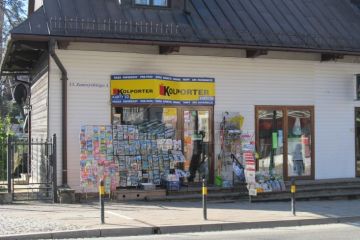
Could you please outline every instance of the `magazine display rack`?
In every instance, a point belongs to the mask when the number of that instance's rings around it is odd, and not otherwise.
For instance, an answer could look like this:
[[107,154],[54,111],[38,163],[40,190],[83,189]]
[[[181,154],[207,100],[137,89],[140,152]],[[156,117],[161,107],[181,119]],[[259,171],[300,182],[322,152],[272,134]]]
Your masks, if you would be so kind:
[[170,174],[174,174],[177,163],[186,161],[182,152],[182,144],[181,140],[177,140],[175,136],[175,129],[169,128],[159,121],[152,121],[137,125],[113,125],[113,136],[114,160],[119,164],[120,182],[120,187],[137,187],[142,183],[152,183],[156,185],[160,185],[163,178]]

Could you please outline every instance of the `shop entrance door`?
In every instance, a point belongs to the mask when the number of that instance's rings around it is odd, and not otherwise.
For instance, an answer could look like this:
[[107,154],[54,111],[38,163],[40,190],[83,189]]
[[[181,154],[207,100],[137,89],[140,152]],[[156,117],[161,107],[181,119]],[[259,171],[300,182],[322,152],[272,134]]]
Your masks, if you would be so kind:
[[355,141],[356,147],[355,145],[356,153],[356,176],[359,177],[360,177],[360,108],[356,108],[355,111]]
[[189,171],[190,175],[187,180],[190,182],[201,182],[203,175],[212,183],[213,175],[213,163],[212,154],[213,138],[212,133],[210,129],[212,129],[212,108],[206,108],[208,107],[201,108],[197,108],[187,108],[183,109],[182,113],[183,127],[183,149],[185,158],[184,169],[185,171]]

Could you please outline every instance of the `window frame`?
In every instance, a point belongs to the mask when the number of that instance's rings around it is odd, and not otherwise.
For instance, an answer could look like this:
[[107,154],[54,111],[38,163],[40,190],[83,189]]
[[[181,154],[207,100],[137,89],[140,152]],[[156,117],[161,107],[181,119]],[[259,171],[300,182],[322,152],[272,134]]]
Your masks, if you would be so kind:
[[[292,178],[302,180],[315,180],[315,115],[314,106],[308,105],[303,106],[303,105],[256,105],[255,108],[255,125],[256,145],[256,149],[259,149],[259,130],[260,120],[257,113],[261,110],[279,110],[283,111],[284,117],[283,123],[284,141],[284,145],[283,156],[284,154],[283,161],[283,176],[284,180],[289,180]],[[312,123],[311,130],[311,174],[308,176],[289,176],[288,173],[288,114],[288,110],[306,110],[310,111],[311,115],[311,125]],[[258,170],[258,160],[255,168]]]
[[171,0],[167,0],[167,5],[154,5],[154,0],[149,0],[149,4],[144,4],[136,3],[136,0],[133,0],[133,5],[139,7],[155,8],[170,8],[171,6]]

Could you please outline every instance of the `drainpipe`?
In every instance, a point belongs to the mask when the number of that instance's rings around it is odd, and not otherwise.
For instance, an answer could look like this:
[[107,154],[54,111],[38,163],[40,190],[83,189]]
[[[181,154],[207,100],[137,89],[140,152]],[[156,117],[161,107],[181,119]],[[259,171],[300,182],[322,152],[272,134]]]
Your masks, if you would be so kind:
[[57,55],[55,51],[56,40],[52,39],[50,41],[49,51],[51,56],[60,70],[61,71],[62,91],[62,186],[67,186],[67,179],[68,181],[67,174],[67,81],[68,79],[67,72],[64,66]]

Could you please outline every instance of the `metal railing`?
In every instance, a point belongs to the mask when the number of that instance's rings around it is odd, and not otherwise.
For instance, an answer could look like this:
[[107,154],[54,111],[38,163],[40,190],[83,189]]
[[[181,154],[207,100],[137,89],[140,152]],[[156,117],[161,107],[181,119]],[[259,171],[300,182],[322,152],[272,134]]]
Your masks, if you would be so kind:
[[5,138],[4,140],[0,140],[0,192],[7,192],[8,190],[7,173],[8,175],[7,168],[7,142]]
[[49,29],[52,34],[66,34],[64,35],[118,38],[119,37],[135,39],[168,40],[185,41],[204,43],[234,44],[281,47],[281,46],[332,50],[333,49],[347,51],[356,50],[360,50],[360,38],[346,36],[338,37],[327,33],[321,34],[319,33],[311,34],[300,32],[275,32],[270,29],[266,31],[257,31],[239,30],[230,25],[218,26],[209,26],[199,29],[194,25],[182,23],[145,21],[141,21],[118,19],[89,19],[65,17],[51,17],[49,23]]
[[61,18],[52,17],[50,20],[50,24],[49,28],[52,33],[65,33],[69,34],[74,33],[88,33],[96,35],[99,34],[125,35],[130,36],[134,35],[153,36],[172,38],[184,36],[189,36],[191,30],[188,26],[184,24],[168,23],[148,21],[138,21],[118,19],[119,20],[107,19],[102,20],[94,19],[70,18],[65,17]]
[[31,200],[52,200],[56,201],[57,197],[56,164],[56,136],[54,135],[52,139],[32,139],[29,143],[28,139],[21,139],[8,136],[7,142],[0,142],[0,179],[0,191],[11,192],[14,200],[20,200],[24,201]]

